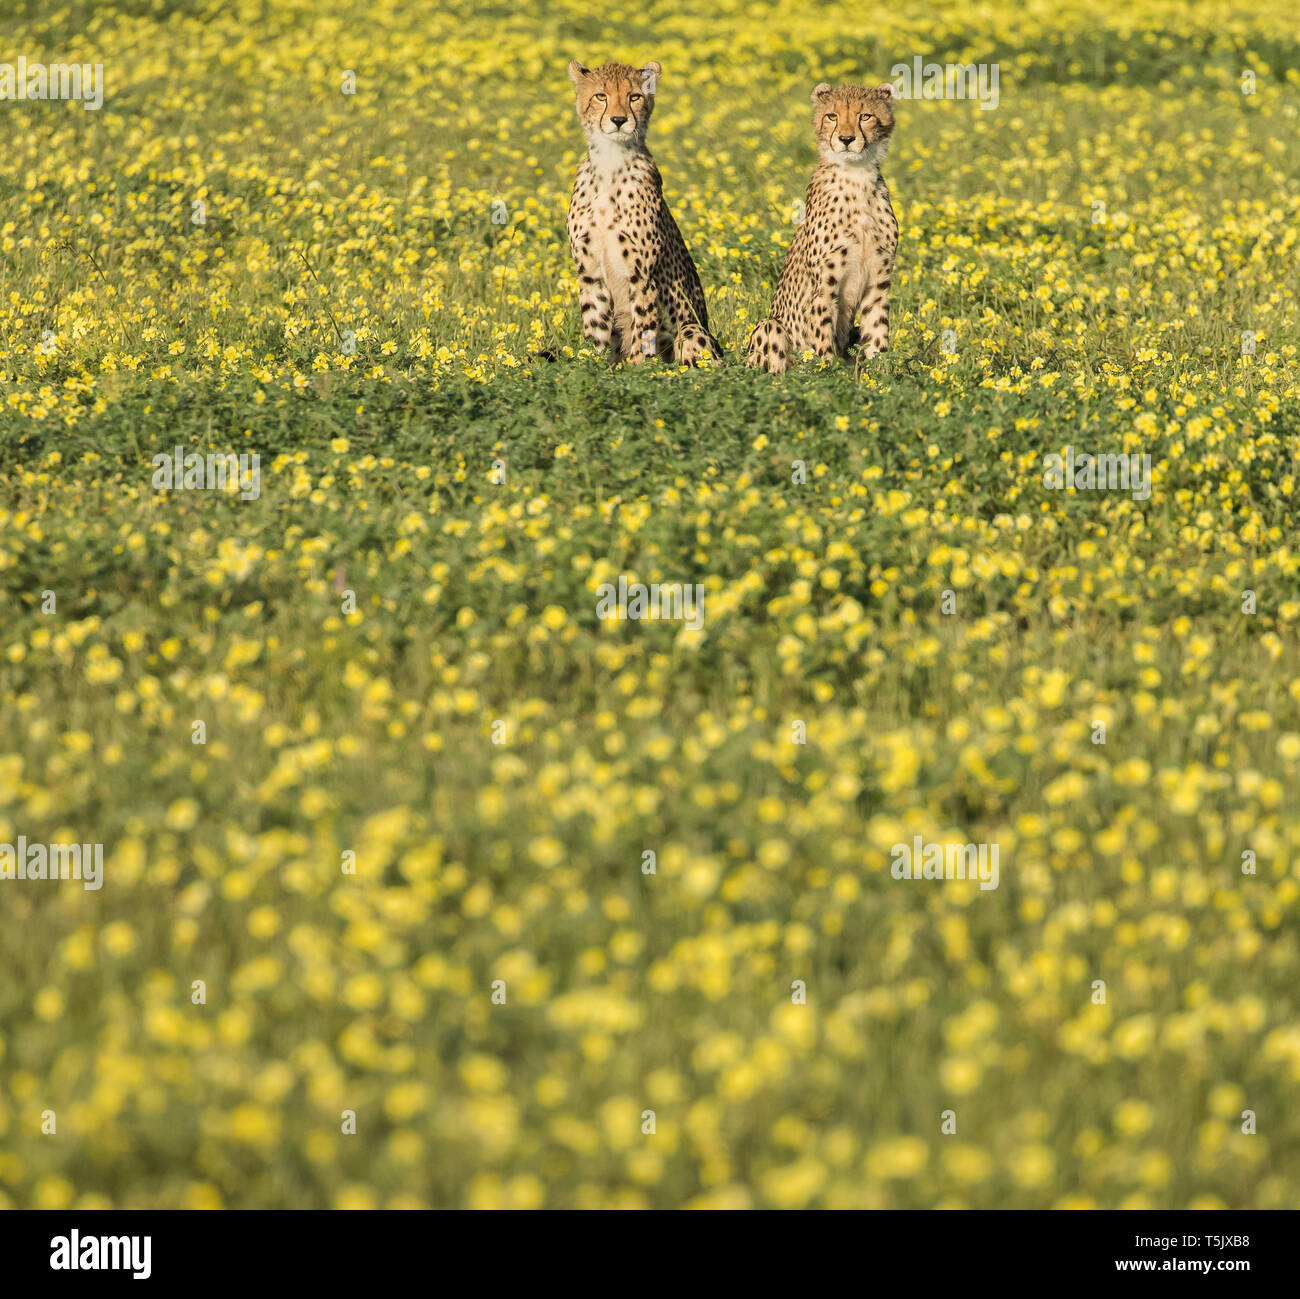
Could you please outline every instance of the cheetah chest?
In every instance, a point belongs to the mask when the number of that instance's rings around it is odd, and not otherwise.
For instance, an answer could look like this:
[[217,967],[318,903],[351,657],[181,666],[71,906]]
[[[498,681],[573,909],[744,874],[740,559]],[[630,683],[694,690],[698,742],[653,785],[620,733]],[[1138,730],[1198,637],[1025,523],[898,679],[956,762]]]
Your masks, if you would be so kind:
[[606,170],[598,165],[594,168],[591,221],[593,234],[592,249],[611,299],[615,319],[626,332],[634,313],[630,278],[636,262],[643,259],[643,246],[652,215],[649,199],[642,191],[641,178],[626,166]]
[[842,311],[847,312],[850,320],[879,275],[881,259],[881,245],[880,232],[872,210],[870,196],[854,187],[855,191],[845,195],[843,241],[848,250],[840,286],[839,298]]
[[602,192],[597,194],[593,202],[593,248],[607,291],[611,297],[615,316],[620,320],[631,312],[631,295],[629,279],[631,257],[633,252],[629,236],[628,223],[621,212],[619,202],[612,192]]

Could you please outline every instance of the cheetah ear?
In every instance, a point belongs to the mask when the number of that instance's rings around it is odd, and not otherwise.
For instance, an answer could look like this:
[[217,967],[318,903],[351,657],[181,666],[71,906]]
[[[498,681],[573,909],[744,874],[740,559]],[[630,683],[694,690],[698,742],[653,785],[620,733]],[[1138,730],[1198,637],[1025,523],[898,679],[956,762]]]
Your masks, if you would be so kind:
[[877,87],[877,92],[889,99],[897,99],[899,96],[898,88],[892,83],[883,83]]
[[589,69],[579,64],[576,60],[572,60],[568,66],[568,76],[575,84],[582,78],[589,75]]
[[656,93],[658,81],[662,78],[662,65],[656,61],[651,61],[639,67],[644,92],[652,95]]
[[823,82],[819,84],[813,89],[811,99],[815,103],[829,93],[832,88],[828,83]]

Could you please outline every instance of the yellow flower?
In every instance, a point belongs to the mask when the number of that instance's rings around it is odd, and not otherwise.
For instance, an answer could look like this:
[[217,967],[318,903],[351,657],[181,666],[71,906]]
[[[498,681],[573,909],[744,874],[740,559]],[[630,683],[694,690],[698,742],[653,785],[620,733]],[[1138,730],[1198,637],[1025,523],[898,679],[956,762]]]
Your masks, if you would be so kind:
[[1116,1052],[1125,1059],[1136,1059],[1148,1054],[1154,1044],[1155,1036],[1155,1019],[1150,1015],[1143,1014],[1129,1018],[1120,1024],[1115,1031],[1113,1039]]
[[1115,1109],[1113,1118],[1116,1130],[1126,1137],[1142,1136],[1150,1127],[1154,1117],[1154,1111],[1148,1103],[1140,1100],[1132,1099],[1123,1102]]
[[1014,1153],[1010,1162],[1011,1175],[1016,1184],[1025,1189],[1033,1189],[1045,1186],[1050,1180],[1055,1170],[1055,1158],[1050,1148],[1042,1145],[1029,1145],[1021,1148]]
[[807,1207],[825,1184],[828,1171],[821,1162],[809,1155],[795,1162],[768,1171],[762,1175],[761,1184],[764,1197],[777,1209],[795,1209]]
[[876,1143],[869,1151],[864,1161],[864,1170],[867,1176],[873,1180],[906,1179],[917,1176],[929,1161],[929,1147],[918,1137],[901,1136]]

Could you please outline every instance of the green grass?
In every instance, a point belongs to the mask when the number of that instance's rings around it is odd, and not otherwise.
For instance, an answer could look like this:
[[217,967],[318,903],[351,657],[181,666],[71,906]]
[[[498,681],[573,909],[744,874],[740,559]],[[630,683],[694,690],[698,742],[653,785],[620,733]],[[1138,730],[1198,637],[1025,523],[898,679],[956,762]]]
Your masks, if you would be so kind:
[[[259,28],[219,6],[138,3],[0,20],[10,47],[102,50],[115,88],[103,112],[27,110],[0,169],[0,839],[104,843],[104,889],[0,880],[0,1206],[577,1205],[1295,1207],[1300,1045],[1296,1002],[1300,747],[1300,560],[1295,547],[1298,150],[1292,43],[1268,4],[1223,24],[1195,6],[1140,5],[1121,23],[1072,4],[1042,10],[1043,34],[1015,12],[884,16],[873,45],[838,21],[727,2],[707,14],[682,5],[613,32],[575,10],[284,4]],[[807,363],[776,379],[740,364],[749,327],[765,313],[811,162],[806,93],[816,79],[877,78],[915,50],[937,59],[1003,58],[1002,107],[904,102],[887,172],[902,226],[890,353],[858,368]],[[652,142],[729,360],[697,371],[607,366],[582,345],[562,217],[580,139],[562,73],[567,57],[638,52],[666,63]],[[891,847],[913,837],[1000,845],[999,888],[892,879]],[[174,448],[260,456],[260,497],[152,490],[150,457]],[[598,620],[596,586],[622,576],[705,587],[705,626]],[[1043,458],[1066,448],[1151,456],[1152,495],[1046,491]],[[336,94],[338,68],[364,69],[356,103]],[[1243,58],[1261,70],[1256,98],[1236,89]],[[491,94],[513,58],[511,115]]]

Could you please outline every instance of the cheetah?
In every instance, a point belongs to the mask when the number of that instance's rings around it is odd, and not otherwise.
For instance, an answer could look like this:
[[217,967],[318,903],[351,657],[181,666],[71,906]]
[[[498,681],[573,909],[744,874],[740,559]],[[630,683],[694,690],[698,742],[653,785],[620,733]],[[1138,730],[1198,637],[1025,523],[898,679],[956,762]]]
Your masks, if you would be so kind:
[[750,340],[746,364],[777,374],[787,369],[791,357],[807,351],[844,358],[860,343],[865,344],[862,355],[868,358],[888,350],[888,297],[899,228],[880,169],[893,130],[892,85],[832,87],[822,82],[812,92],[814,130],[820,159],[808,187],[804,216],[787,253],[769,316],[755,327]]
[[583,334],[600,348],[608,347],[610,361],[639,363],[652,355],[694,366],[703,357],[722,358],[722,349],[709,330],[706,305],[695,265],[662,194],[660,173],[644,141],[662,68],[656,61],[637,68],[612,62],[591,70],[573,61],[567,70],[576,90],[576,103],[588,150],[577,172],[567,224],[570,247],[578,271]]

